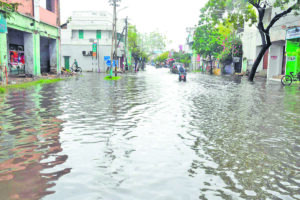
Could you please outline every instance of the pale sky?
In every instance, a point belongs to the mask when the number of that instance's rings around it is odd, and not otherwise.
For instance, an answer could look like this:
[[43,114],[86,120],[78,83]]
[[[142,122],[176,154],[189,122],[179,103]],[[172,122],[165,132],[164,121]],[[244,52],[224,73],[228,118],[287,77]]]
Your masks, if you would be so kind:
[[[145,33],[157,30],[166,35],[167,39],[174,42],[166,47],[169,49],[172,48],[178,50],[180,44],[184,44],[187,36],[186,27],[191,27],[197,24],[199,19],[200,9],[203,7],[207,0],[121,0],[119,9],[118,17],[124,17],[128,16],[130,23],[136,25],[139,32]],[[68,17],[72,15],[72,11],[101,10],[107,10],[112,12],[112,8],[109,4],[109,0],[86,0],[82,1],[68,0],[61,0],[61,11],[62,23],[64,23]],[[128,8],[121,9],[125,7]]]

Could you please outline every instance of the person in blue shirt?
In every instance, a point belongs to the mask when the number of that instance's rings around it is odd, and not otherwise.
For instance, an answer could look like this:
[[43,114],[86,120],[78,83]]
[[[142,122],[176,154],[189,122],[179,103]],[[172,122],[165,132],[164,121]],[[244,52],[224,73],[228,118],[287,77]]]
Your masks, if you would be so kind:
[[186,74],[186,70],[185,69],[181,64],[179,68],[179,73],[182,74]]

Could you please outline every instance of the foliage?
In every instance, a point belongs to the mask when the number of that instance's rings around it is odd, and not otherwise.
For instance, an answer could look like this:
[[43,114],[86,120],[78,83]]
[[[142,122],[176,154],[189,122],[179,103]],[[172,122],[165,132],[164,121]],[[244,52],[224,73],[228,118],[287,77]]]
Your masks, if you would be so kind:
[[220,40],[221,35],[220,34],[217,28],[216,28],[211,24],[207,23],[200,26],[196,29],[194,37],[194,41],[193,48],[196,52],[196,53],[201,55],[204,57],[208,57],[211,59],[212,56],[217,57],[220,52],[221,52],[222,48]]
[[11,13],[16,11],[17,10],[19,5],[21,4],[19,3],[11,3],[5,2],[1,0],[0,1],[0,12],[3,13],[3,14],[5,18],[9,18],[11,17]]
[[133,58],[137,61],[141,58],[142,58],[142,60],[148,61],[148,54],[145,52],[140,44],[140,40],[141,34],[137,32],[136,26],[132,25],[129,25],[128,28],[128,47],[132,54]]
[[49,84],[58,82],[63,80],[65,79],[61,79],[60,78],[56,79],[41,79],[37,81],[28,82],[19,84],[12,85],[8,85],[0,87],[0,94],[1,92],[3,93],[9,89],[26,89],[34,86],[37,85]]
[[[272,44],[270,34],[270,30],[278,20],[285,16],[293,11],[297,14],[300,7],[300,0],[208,0],[207,5],[201,10],[200,21],[199,25],[203,21],[209,21],[214,25],[221,23],[226,24],[227,22],[232,23],[235,30],[239,30],[244,28],[244,22],[247,22],[250,26],[257,23],[257,27],[261,36],[262,42],[262,47],[253,65],[249,78],[250,81],[253,81],[257,68],[261,61],[265,53],[269,48]],[[272,19],[265,24],[264,18],[266,9],[271,8],[280,8],[280,12],[275,14]]]
[[141,40],[143,48],[148,54],[152,54],[156,51],[162,51],[165,49],[166,45],[166,36],[163,35],[157,31],[154,31],[149,33],[143,34],[141,36]]
[[165,52],[161,54],[153,61],[158,62],[164,62],[168,59],[169,55],[169,52]]
[[2,94],[6,92],[6,89],[2,87],[0,87],[0,94]]
[[185,64],[185,66],[188,66],[191,62],[191,55],[187,53],[179,52],[174,52],[172,58],[173,58],[178,62]]
[[119,76],[107,76],[103,79],[106,80],[118,80],[122,78]]

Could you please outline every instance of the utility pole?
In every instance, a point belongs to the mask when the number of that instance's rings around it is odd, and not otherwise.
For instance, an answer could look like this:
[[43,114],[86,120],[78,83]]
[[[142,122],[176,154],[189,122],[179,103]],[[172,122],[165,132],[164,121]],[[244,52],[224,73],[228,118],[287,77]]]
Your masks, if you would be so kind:
[[[117,2],[119,2],[122,0],[108,0],[110,1],[112,6],[113,6],[113,15],[112,32],[112,38],[111,55],[111,76],[112,74],[112,69],[113,59],[114,61],[117,57],[117,19],[116,12]],[[117,76],[117,67],[115,64],[115,76]]]
[[128,17],[126,17],[125,22],[125,52],[124,50],[125,54],[125,61],[126,65],[125,66],[125,71],[127,66],[128,66],[127,57],[127,44],[128,30]]
[[115,46],[114,53],[115,59],[114,57],[115,61],[115,76],[117,76],[117,62],[116,62],[118,57],[117,54],[117,50],[118,46],[117,41],[118,37],[117,36],[117,17],[116,8],[117,6],[116,1],[118,0],[114,0],[115,4],[114,2],[114,13],[115,19],[114,17],[115,21],[114,20],[115,28]]

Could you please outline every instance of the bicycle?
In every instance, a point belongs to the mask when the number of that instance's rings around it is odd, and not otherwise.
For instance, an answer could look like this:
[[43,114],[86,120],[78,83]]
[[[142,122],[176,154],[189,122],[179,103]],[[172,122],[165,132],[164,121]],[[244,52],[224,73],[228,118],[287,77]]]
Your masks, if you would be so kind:
[[70,67],[71,72],[78,72],[82,73],[82,69],[74,64],[73,64],[71,68]]
[[286,75],[281,78],[281,82],[283,86],[287,86],[285,85],[289,86],[291,85],[293,81],[300,81],[300,72],[297,73],[297,75],[294,75],[294,72],[290,72],[290,75]]

